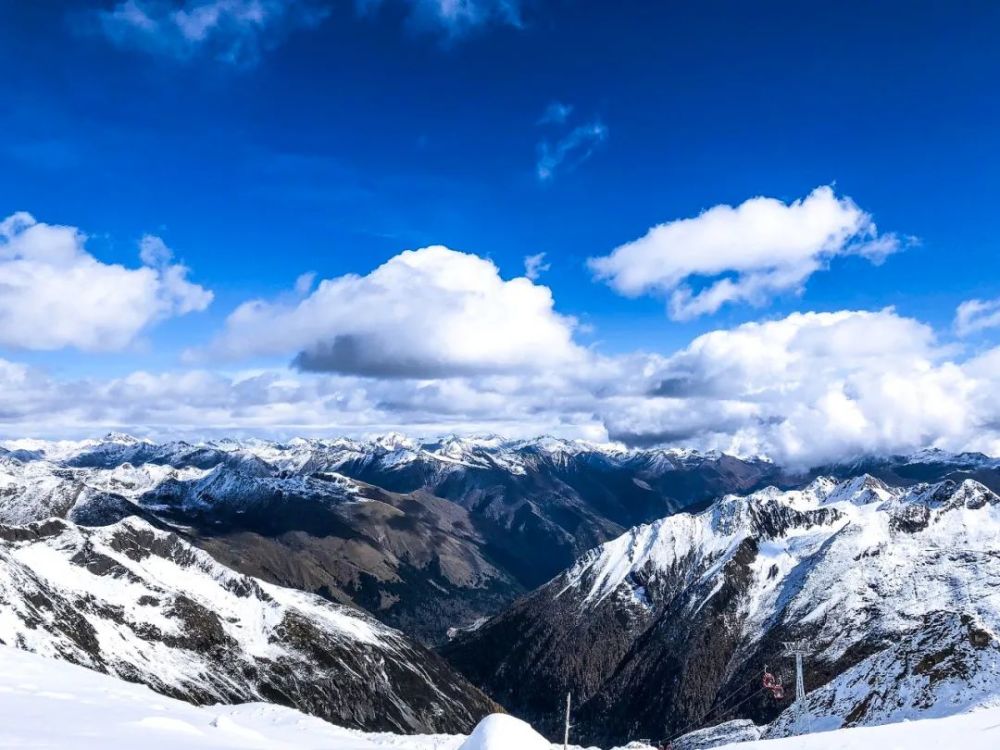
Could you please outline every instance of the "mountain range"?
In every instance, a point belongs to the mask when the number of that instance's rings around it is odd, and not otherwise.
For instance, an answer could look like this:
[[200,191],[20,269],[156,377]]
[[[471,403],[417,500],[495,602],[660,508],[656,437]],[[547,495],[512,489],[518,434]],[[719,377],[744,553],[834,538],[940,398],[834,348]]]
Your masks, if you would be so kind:
[[[0,450],[0,595],[6,605],[0,640],[151,685],[162,692],[197,702],[273,700],[359,728],[407,731],[463,731],[498,702],[555,737],[565,691],[575,694],[578,731],[586,742],[619,743],[638,736],[679,735],[716,724],[716,737],[801,731],[799,721],[757,685],[766,665],[789,682],[782,641],[807,638],[811,721],[858,725],[953,706],[994,693],[997,624],[993,584],[1000,461],[980,455],[930,451],[791,472],[763,458],[542,439],[514,441],[491,437],[417,441],[394,434],[368,440],[155,442],[113,433],[102,439],[71,442],[7,441]],[[761,725],[729,727],[736,717]]]
[[[555,735],[562,696],[571,691],[578,700],[577,725],[585,742],[611,742],[634,736],[665,737],[739,717],[770,725],[770,734],[801,732],[805,727],[788,708],[793,679],[783,643],[802,640],[808,645],[805,685],[810,692],[808,720],[817,727],[880,723],[926,711],[950,712],[1000,695],[1000,504],[1000,497],[974,479],[895,487],[866,474],[843,481],[821,476],[801,490],[766,489],[746,495],[726,495],[699,514],[681,513],[636,528],[582,556],[572,567],[471,632],[464,633],[443,649],[446,656],[498,701]],[[784,678],[785,696],[777,701],[760,683],[766,668]]]
[[[215,441],[158,443],[112,433],[103,439],[74,442],[8,441],[0,452],[0,523],[20,523],[57,516],[88,525],[109,523],[133,514],[175,530],[231,567],[271,582],[317,593],[333,601],[355,604],[426,643],[442,644],[450,631],[474,624],[572,565],[578,556],[639,524],[705,505],[724,493],[752,491],[770,485],[786,488],[803,487],[816,473],[790,474],[767,460],[670,449],[636,449],[546,438],[510,442],[496,437],[456,438],[422,442],[392,434],[369,440]],[[832,476],[852,476],[863,469],[897,483],[971,477],[1000,488],[1000,462],[977,454],[954,455],[928,452],[916,456],[866,460],[825,470]]]

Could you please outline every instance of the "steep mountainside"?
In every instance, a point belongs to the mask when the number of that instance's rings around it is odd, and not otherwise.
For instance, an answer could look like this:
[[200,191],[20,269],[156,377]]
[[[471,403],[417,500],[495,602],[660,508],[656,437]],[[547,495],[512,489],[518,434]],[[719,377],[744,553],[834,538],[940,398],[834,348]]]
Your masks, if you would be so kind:
[[778,470],[766,461],[744,462],[729,457],[665,451],[636,451],[551,440],[507,442],[491,438],[420,444],[393,435],[372,441],[228,441],[198,445],[181,442],[158,444],[114,433],[103,440],[66,443],[15,441],[0,459],[0,522],[17,523],[57,516],[90,525],[110,523],[132,514],[175,528],[237,570],[366,608],[385,622],[431,643],[443,641],[450,628],[471,625],[570,564],[580,552],[621,533],[627,525],[703,501],[721,489],[751,487]]
[[233,568],[269,581],[320,594],[331,600],[358,604],[388,623],[428,641],[443,639],[447,628],[498,610],[524,587],[492,559],[491,527],[472,517],[463,507],[420,492],[400,496],[329,472],[294,473],[243,450],[223,450],[177,444],[156,446],[140,441],[113,440],[54,461],[30,455],[0,457],[0,523],[23,523],[55,516],[88,525],[102,525],[136,514],[158,525],[173,528]]
[[917,629],[884,650],[874,654],[808,695],[806,711],[793,707],[783,712],[764,732],[765,737],[777,737],[856,726],[868,726],[950,715],[986,705],[1000,705],[1000,639],[996,630],[989,629],[972,615],[948,611],[927,614]]
[[[808,477],[786,475],[770,461],[665,449],[638,450],[545,438],[513,442],[496,438],[454,438],[423,443],[392,434],[371,440],[218,441],[200,444],[181,442],[156,443],[113,433],[104,439],[75,442],[9,441],[0,450],[0,522],[21,523],[57,516],[86,525],[109,524],[132,514],[178,532],[239,571],[359,606],[428,643],[442,643],[449,629],[467,627],[495,613],[519,595],[558,574],[589,549],[623,533],[629,527],[687,509],[701,509],[721,494],[752,491],[771,483],[785,488],[802,487]],[[974,476],[994,481],[1000,461],[973,454],[958,456],[929,452],[830,469],[835,476],[851,475],[863,464],[902,483]]]
[[[783,641],[804,638],[811,642],[805,682],[813,690],[854,667],[889,671],[849,682],[828,702],[842,722],[873,721],[900,700],[935,705],[947,702],[948,681],[907,681],[883,662],[865,662],[907,639],[913,648],[911,672],[924,657],[944,663],[949,654],[935,656],[930,646],[945,631],[956,645],[971,638],[984,644],[975,657],[993,663],[1000,623],[1000,555],[993,554],[1000,527],[1000,497],[972,480],[897,488],[863,475],[842,483],[821,477],[802,490],[765,489],[747,496],[726,496],[698,515],[683,513],[632,530],[581,557],[573,567],[487,623],[450,644],[444,652],[465,673],[513,711],[554,731],[560,700],[568,689],[581,700],[577,724],[586,742],[667,736],[738,717],[770,722],[787,706],[759,689],[764,667],[791,666],[781,655]],[[959,667],[946,672],[963,685],[970,674],[989,674],[971,663],[964,677]],[[890,695],[889,677],[899,681],[898,700]]]
[[268,701],[292,707],[355,728],[409,732],[467,731],[496,705],[456,674],[441,658],[360,612],[306,593],[270,585],[228,569],[175,536],[134,518],[99,528],[85,528],[57,518],[18,527],[0,526],[0,643],[65,660],[150,686],[157,691],[199,704]]

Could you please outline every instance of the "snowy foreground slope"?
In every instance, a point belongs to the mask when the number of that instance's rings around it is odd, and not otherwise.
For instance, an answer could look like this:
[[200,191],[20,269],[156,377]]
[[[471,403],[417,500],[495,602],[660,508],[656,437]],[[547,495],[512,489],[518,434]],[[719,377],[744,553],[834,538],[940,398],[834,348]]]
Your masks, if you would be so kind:
[[555,748],[522,722],[509,716],[493,715],[484,719],[470,736],[369,733],[342,728],[295,710],[266,703],[196,706],[155,693],[147,687],[8,647],[0,646],[0,748],[42,750],[277,750],[377,750],[387,748],[399,750],[550,750]]
[[157,694],[141,685],[126,682],[84,668],[6,647],[0,647],[0,747],[45,750],[178,750],[230,750],[373,750],[377,748],[399,748],[405,750],[452,750],[461,744],[461,738],[443,735],[406,737],[389,734],[370,734],[344,729],[291,709],[264,703],[223,706],[199,707]]
[[[342,729],[291,709],[260,703],[231,706],[198,707],[157,694],[144,687],[63,662],[58,662],[7,647],[0,647],[0,748],[35,750],[242,750],[546,750],[560,746],[544,744],[531,730],[507,717],[488,717],[471,737],[440,735],[407,736]],[[782,739],[727,745],[722,750],[978,750],[1000,748],[1000,709],[987,709],[943,719],[909,722],[878,727],[850,729]]]
[[860,727],[771,740],[764,740],[720,746],[715,750],[994,750],[1000,746],[1000,708],[985,709],[941,719],[931,719],[871,727]]

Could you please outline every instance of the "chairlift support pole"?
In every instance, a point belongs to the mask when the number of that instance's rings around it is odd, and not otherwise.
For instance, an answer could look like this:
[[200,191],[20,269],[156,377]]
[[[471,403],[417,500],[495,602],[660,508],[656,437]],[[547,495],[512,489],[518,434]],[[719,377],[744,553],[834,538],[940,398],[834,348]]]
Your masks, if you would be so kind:
[[[802,640],[797,641],[791,641],[783,643],[785,650],[784,655],[795,658],[796,674],[796,695],[795,704],[797,711],[801,714],[807,713],[806,693],[804,685],[803,668],[804,657],[811,651],[808,642]],[[807,723],[811,723],[808,719],[806,715]]]
[[569,734],[571,726],[570,722],[571,702],[571,693],[567,691],[566,700],[565,722],[563,750],[568,750],[568,746]]

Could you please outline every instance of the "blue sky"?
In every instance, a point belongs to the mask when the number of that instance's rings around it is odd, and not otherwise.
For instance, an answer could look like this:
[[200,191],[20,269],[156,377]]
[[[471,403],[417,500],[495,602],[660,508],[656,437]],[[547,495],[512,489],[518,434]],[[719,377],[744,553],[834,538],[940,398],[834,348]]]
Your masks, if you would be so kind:
[[[86,251],[102,263],[139,267],[138,243],[146,234],[160,237],[212,301],[196,310],[161,312],[115,346],[36,345],[21,338],[0,349],[0,358],[86,392],[133,373],[238,372],[287,369],[296,350],[207,355],[235,308],[251,299],[288,299],[299,275],[312,271],[318,280],[368,273],[405,250],[440,244],[493,262],[505,281],[523,275],[525,256],[546,254],[536,284],[550,290],[555,314],[574,318],[573,345],[617,362],[640,353],[669,359],[707,332],[784,319],[795,312],[883,311],[933,331],[935,350],[921,353],[936,367],[981,357],[993,347],[992,302],[1000,295],[996,198],[1000,57],[994,52],[1000,9],[995,3],[684,3],[467,0],[456,17],[439,0],[388,0],[363,5],[323,0],[80,0],[76,2],[0,3],[0,63],[10,84],[0,107],[0,218],[25,210],[39,223],[75,227],[87,235]],[[586,262],[641,237],[652,227],[762,195],[790,205],[823,185],[858,208],[895,247],[884,259],[847,249],[827,254],[798,282],[699,314],[669,315],[667,301],[678,284],[660,279],[630,297]],[[852,443],[845,450],[908,448],[921,442],[991,449],[993,438],[979,424],[946,434],[933,425],[884,445]],[[132,417],[98,411],[90,419],[74,411],[72,433],[135,420],[139,431],[157,421],[140,410]],[[682,439],[732,447],[734,428],[714,423],[683,432]],[[696,265],[682,278],[693,293],[741,272],[733,265],[711,273]],[[956,308],[970,299],[985,305],[977,324],[955,333]],[[598,438],[615,437],[603,409],[588,404]],[[197,429],[188,417],[162,416],[156,430]],[[488,427],[488,420],[463,414],[453,419],[456,429]],[[416,421],[422,429],[450,427],[447,413]],[[454,387],[472,374],[435,372]],[[8,432],[34,422],[19,411]],[[573,412],[552,417],[558,425],[577,421]],[[273,429],[252,419],[246,429]]]

